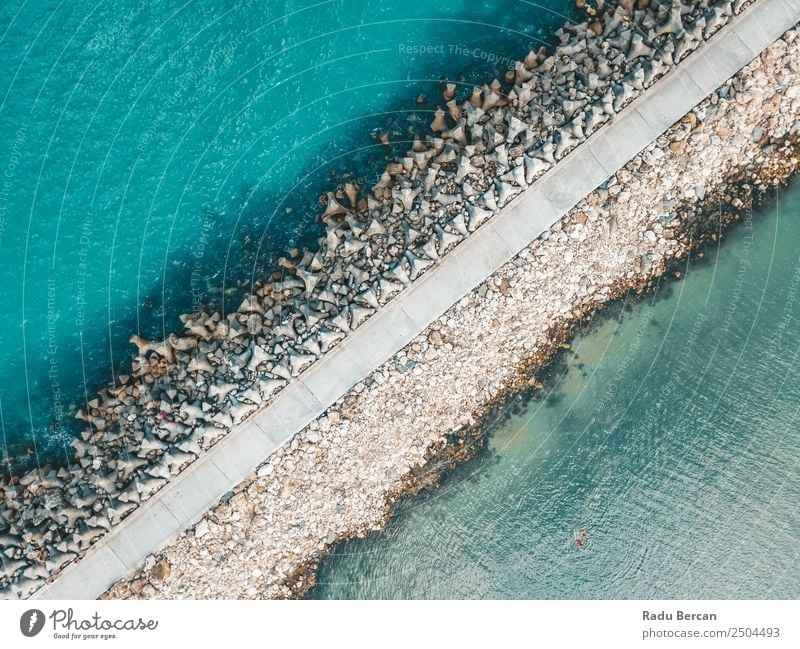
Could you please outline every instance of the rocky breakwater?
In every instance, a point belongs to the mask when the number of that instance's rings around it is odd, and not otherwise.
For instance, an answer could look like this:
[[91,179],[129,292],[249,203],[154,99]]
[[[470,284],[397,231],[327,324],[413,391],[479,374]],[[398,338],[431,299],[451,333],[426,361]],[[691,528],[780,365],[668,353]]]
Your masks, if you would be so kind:
[[428,482],[446,464],[469,455],[481,427],[476,424],[486,409],[512,391],[536,384],[535,372],[568,338],[571,327],[617,296],[645,289],[694,246],[721,238],[724,225],[746,215],[754,203],[797,171],[800,134],[800,35],[794,30],[701,103],[532,244],[461,301],[262,465],[255,478],[236,487],[230,498],[134,574],[116,584],[105,597],[214,598],[295,597],[314,583],[314,568],[331,543],[383,528],[394,500]]
[[[82,553],[213,444],[265,404],[288,383],[465,238],[741,10],[743,0],[664,2],[623,0],[618,4],[608,4],[584,22],[566,25],[556,33],[558,46],[528,53],[504,79],[463,93],[456,84],[447,84],[429,134],[417,138],[407,155],[391,163],[370,191],[351,185],[328,195],[323,220],[328,230],[315,250],[291,251],[272,276],[255,284],[234,313],[192,313],[182,317],[185,330],[156,343],[133,337],[138,350],[130,375],[119,376],[75,414],[86,423],[86,430],[74,441],[75,461],[64,467],[41,466],[23,476],[12,476],[0,482],[0,590],[7,596],[27,596]],[[363,492],[370,505],[352,511],[381,512],[354,518],[378,522],[386,507],[374,507],[391,481],[371,469],[382,465],[390,475],[401,476],[411,460],[387,455],[364,464],[364,477],[373,483],[349,487]],[[454,337],[439,354],[453,354],[460,364],[440,380],[457,385],[471,378],[469,350]],[[421,394],[412,401],[393,399],[374,413],[373,425],[394,410],[428,412],[430,398]],[[324,452],[329,459],[366,456],[335,434]],[[429,353],[427,344],[400,359],[411,378],[417,376],[419,356]],[[433,431],[449,427],[449,394]],[[502,384],[507,369],[482,374],[493,388]],[[429,439],[422,436],[414,447],[420,459],[429,452]],[[314,482],[313,492],[301,497],[308,502],[331,489]],[[294,523],[316,539],[301,512]],[[512,368],[530,347],[520,347],[508,362]],[[298,450],[299,438],[278,456]],[[603,220],[596,209],[581,217]],[[566,295],[560,297],[564,310],[571,311]],[[651,229],[652,244],[664,237]],[[517,338],[511,335],[503,346],[515,346]],[[332,536],[354,527],[348,521]],[[572,238],[572,231],[561,231],[558,237]],[[294,571],[297,563],[288,562],[285,571]],[[425,430],[428,419],[416,422]]]

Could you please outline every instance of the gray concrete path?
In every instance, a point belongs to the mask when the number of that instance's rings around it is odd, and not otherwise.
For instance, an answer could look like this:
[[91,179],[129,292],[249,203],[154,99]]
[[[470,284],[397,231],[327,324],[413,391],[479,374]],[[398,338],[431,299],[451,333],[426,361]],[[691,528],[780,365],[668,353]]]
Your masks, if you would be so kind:
[[538,237],[544,231],[699,102],[800,20],[800,0],[761,0],[730,23],[587,140],[431,269],[290,385],[245,424],[239,426],[92,547],[80,561],[69,565],[55,581],[36,592],[32,598],[63,599],[91,599],[97,596],[196,521],[226,492],[244,479],[272,453],[444,313],[452,305]]

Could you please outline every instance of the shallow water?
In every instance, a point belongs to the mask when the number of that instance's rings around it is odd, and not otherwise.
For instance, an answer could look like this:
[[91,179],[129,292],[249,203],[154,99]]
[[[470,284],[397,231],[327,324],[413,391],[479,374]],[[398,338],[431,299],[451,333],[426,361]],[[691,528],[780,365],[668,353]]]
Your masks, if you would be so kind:
[[[800,183],[796,183],[777,200],[731,231],[724,244],[687,263],[684,281],[667,281],[655,295],[615,305],[575,339],[571,349],[555,361],[541,393],[512,401],[488,426],[489,446],[477,459],[456,469],[439,488],[400,504],[385,533],[338,545],[323,563],[315,598],[797,598],[800,594],[798,552],[800,487],[798,413],[800,406],[800,294]],[[573,533],[586,529],[586,548],[577,549]]]
[[[458,81],[460,97],[470,92],[472,83],[485,83],[545,40],[573,9],[568,1],[475,0],[338,0],[210,2],[11,2],[0,4],[0,128],[5,136],[0,146],[0,415],[5,451],[18,470],[44,459],[65,460],[71,449],[66,444],[79,429],[67,410],[129,367],[132,333],[158,338],[179,328],[178,314],[205,307],[225,311],[237,308],[237,287],[260,276],[287,247],[319,237],[318,194],[346,180],[373,182],[391,152],[406,150],[413,133],[429,123],[441,96],[440,77]],[[388,130],[393,144],[386,149],[377,141],[376,130]]]

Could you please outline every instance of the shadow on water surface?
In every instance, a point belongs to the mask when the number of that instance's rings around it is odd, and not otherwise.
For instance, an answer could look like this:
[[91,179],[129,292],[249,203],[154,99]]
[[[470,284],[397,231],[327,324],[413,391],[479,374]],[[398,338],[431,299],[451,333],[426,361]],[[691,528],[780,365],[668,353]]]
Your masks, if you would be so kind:
[[[319,49],[305,87],[319,86],[319,96],[297,95],[321,104],[282,108],[275,116],[276,122],[253,134],[247,150],[285,151],[259,167],[235,161],[212,201],[205,200],[201,213],[175,215],[171,223],[151,220],[146,193],[139,202],[124,194],[125,207],[147,215],[142,224],[148,237],[170,241],[166,250],[148,251],[144,234],[141,238],[147,269],[141,267],[137,293],[109,290],[108,320],[64,329],[58,352],[63,403],[80,405],[113,377],[130,371],[132,348],[127,339],[135,333],[155,340],[181,328],[177,316],[203,305],[210,310],[237,308],[240,297],[254,279],[263,279],[276,267],[276,259],[292,247],[312,245],[323,230],[317,221],[320,194],[352,179],[364,188],[374,184],[389,157],[404,153],[416,133],[425,133],[433,111],[444,103],[440,96],[445,75],[457,82],[459,101],[470,95],[472,85],[488,82],[531,49],[550,39],[554,28],[576,13],[572,2],[503,4],[503,16],[497,16],[497,2],[465,3],[459,0],[432,8],[385,1],[377,3],[322,3],[298,22],[298,41]],[[55,419],[47,363],[26,358],[28,387],[2,396],[5,445],[15,473],[27,471],[37,462],[62,464],[70,452],[69,442],[83,427],[69,415]],[[158,49],[141,50],[133,35],[150,36],[146,15],[137,13],[114,34],[89,43],[115,56],[129,47],[152,68],[161,70]],[[308,63],[308,48],[292,50],[292,33],[280,31],[263,49],[270,67],[282,85]],[[198,53],[191,51],[185,64],[196,87],[186,97],[187,107],[205,101],[204,91],[216,92],[214,76],[206,80],[190,68]],[[326,39],[315,40],[318,19],[332,28],[340,21],[354,38],[341,42],[343,58]],[[190,235],[207,219],[213,223],[198,267]],[[365,58],[346,58],[355,46],[393,50]],[[97,241],[98,249],[139,245],[136,237],[127,242],[122,231],[118,240]],[[373,89],[357,89],[331,99],[325,95],[358,85],[360,79],[381,81]],[[247,41],[233,35],[232,62],[246,55]],[[185,136],[191,137],[205,123],[196,116]],[[445,48],[435,55],[410,48],[430,45]],[[204,300],[198,305],[191,289],[199,280]],[[377,143],[377,132],[389,132],[389,147]],[[231,69],[217,62],[214,73],[231,76]],[[21,364],[9,348],[7,366]],[[101,63],[93,60],[88,74],[97,75]],[[160,268],[149,268],[162,252],[164,261]],[[163,193],[170,182],[162,176],[158,186]],[[38,458],[26,452],[36,440]],[[160,146],[159,134],[147,141],[154,147]],[[378,26],[352,28],[367,21]],[[337,89],[329,76],[342,80]],[[16,65],[24,65],[24,58],[15,56]],[[34,405],[31,415],[24,398]],[[168,30],[171,17],[160,27]],[[170,99],[170,83],[163,95]],[[309,130],[309,120],[320,120]],[[57,93],[50,100],[64,101]]]

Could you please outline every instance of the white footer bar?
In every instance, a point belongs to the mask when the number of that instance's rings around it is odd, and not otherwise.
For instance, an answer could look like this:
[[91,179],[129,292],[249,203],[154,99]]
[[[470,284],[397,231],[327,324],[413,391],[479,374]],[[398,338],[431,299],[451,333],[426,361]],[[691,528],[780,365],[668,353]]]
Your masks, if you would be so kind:
[[698,647],[800,647],[800,601],[460,601],[344,602],[117,601],[77,602],[7,602],[0,606],[0,636],[4,647],[97,646],[144,649],[152,647],[313,647],[317,648],[356,647],[510,647],[583,648],[669,646]]

